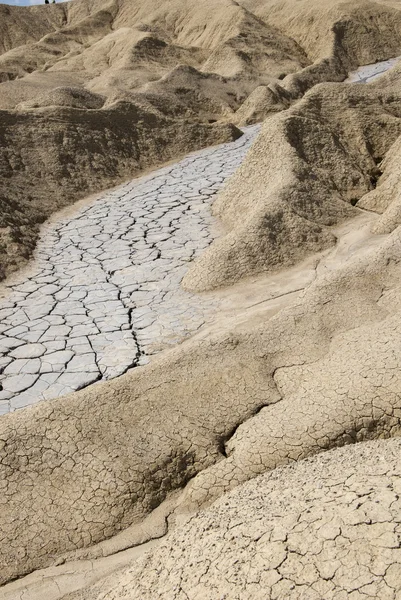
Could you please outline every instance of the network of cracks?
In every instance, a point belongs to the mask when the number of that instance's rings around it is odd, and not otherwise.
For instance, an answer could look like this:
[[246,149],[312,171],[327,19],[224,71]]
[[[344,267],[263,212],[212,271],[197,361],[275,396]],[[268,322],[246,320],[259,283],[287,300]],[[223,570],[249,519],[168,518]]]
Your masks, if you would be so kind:
[[[220,303],[216,295],[198,296],[186,292],[179,286],[190,264],[214,239],[214,222],[210,208],[215,195],[240,165],[261,127],[257,125],[244,128],[244,135],[235,142],[194,153],[174,164],[132,181],[106,193],[71,216],[45,226],[28,277],[6,284],[6,292],[0,304],[0,415],[48,399],[64,395],[99,381],[120,376],[131,368],[146,364],[150,356],[171,345],[177,344],[200,329]],[[399,61],[399,57],[363,67],[350,74],[347,82],[370,83]]]
[[131,368],[145,364],[151,355],[170,345],[178,343],[198,330],[216,307],[217,298],[196,296],[184,291],[180,284],[191,262],[213,241],[213,219],[210,208],[214,196],[238,167],[258,132],[259,126],[245,128],[243,136],[236,141],[192,154],[172,166],[165,167],[106,193],[68,218],[45,226],[28,275],[22,282],[16,281],[7,284],[5,297],[0,304],[0,415],[48,399],[67,394],[96,382],[120,376]]

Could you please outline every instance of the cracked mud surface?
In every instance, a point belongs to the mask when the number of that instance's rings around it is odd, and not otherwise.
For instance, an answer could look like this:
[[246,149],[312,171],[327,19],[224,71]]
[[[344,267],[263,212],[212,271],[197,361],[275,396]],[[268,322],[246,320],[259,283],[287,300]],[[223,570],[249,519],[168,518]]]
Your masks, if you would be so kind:
[[260,128],[256,126],[245,129],[245,134],[236,142],[205,150],[189,156],[177,163],[135,180],[105,194],[70,218],[46,226],[28,280],[8,286],[8,296],[0,303],[0,384],[0,415],[43,400],[61,396],[100,380],[106,380],[119,376],[132,367],[145,364],[150,356],[162,348],[181,341],[203,325],[207,313],[215,308],[214,298],[203,299],[179,289],[190,262],[211,243],[213,237],[210,205],[216,193],[240,164]]
[[[45,227],[29,277],[8,285],[6,297],[0,305],[0,415],[38,402],[67,394],[96,382],[121,375],[133,367],[145,364],[151,355],[190,336],[204,324],[208,314],[214,312],[219,301],[211,295],[201,298],[183,290],[180,285],[190,263],[211,245],[213,238],[213,221],[209,208],[216,193],[242,162],[259,129],[256,125],[247,129],[245,135],[236,142],[191,155],[178,163],[126,184],[100,197],[93,205],[85,207],[72,217]],[[294,244],[298,253],[301,246],[314,251],[334,242],[333,236],[319,224],[306,234],[312,239]],[[398,58],[360,68],[348,81],[368,82],[388,70]],[[336,218],[350,217],[353,209],[341,201]],[[238,259],[240,252],[233,256],[230,245],[224,237],[217,244],[228,246],[230,268]],[[250,224],[246,220],[244,211],[245,248],[248,253]],[[235,197],[235,181],[244,182],[241,172],[228,189],[230,195]],[[199,283],[190,271],[186,281],[196,290]],[[212,246],[211,253],[201,257],[200,265],[211,256],[215,256],[217,250]],[[274,264],[278,257],[273,253],[267,263]],[[257,204],[250,194],[245,194],[253,207]],[[219,274],[225,272],[217,260]],[[200,270],[196,263],[194,273]],[[259,148],[252,150],[257,156]],[[279,214],[274,221],[280,222]]]
[[[383,436],[400,435],[400,416],[398,364],[401,229],[396,227],[391,235],[375,236],[371,245],[367,236],[337,240],[336,252],[326,251],[326,257],[302,275],[303,285],[282,286],[277,275],[273,286],[260,284],[261,290],[274,304],[281,293],[293,300],[283,308],[269,302],[249,303],[251,312],[236,321],[220,323],[205,334],[205,329],[166,353],[161,353],[141,369],[132,369],[122,377],[90,387],[66,398],[58,398],[13,413],[0,420],[0,513],[2,541],[0,548],[0,580],[2,584],[60,560],[91,559],[137,545],[166,533],[166,514],[155,525],[148,522],[172,493],[180,495],[173,510],[177,522],[187,513],[200,508],[254,476],[338,445]],[[361,116],[359,105],[354,109],[354,99],[366,101],[362,86],[343,86],[344,94],[349,94],[352,108],[338,117],[341,124]],[[262,196],[265,172],[257,168],[269,147],[260,142],[252,165],[246,157],[248,184],[258,177]],[[328,104],[338,106],[336,86],[319,90]],[[331,141],[323,142],[330,160],[321,174],[326,177],[338,159],[330,154]],[[352,206],[352,214],[364,215],[365,225],[378,217]],[[364,126],[376,120],[375,110],[362,114]],[[384,179],[395,173],[393,162],[385,161]],[[374,109],[377,102],[375,89],[364,87]],[[364,178],[358,197],[372,193]],[[399,117],[392,117],[394,139],[399,130]],[[347,198],[336,197],[336,205],[348,208]],[[361,225],[354,220],[342,225],[356,230]],[[377,145],[384,136],[381,128],[378,136],[370,139]],[[364,156],[368,168],[373,158],[370,152]],[[311,160],[311,178],[319,166]],[[382,188],[380,181],[374,191],[380,195]],[[269,135],[265,126],[259,140]],[[301,105],[310,110],[311,100]]]
[[383,600],[397,600],[401,585],[400,513],[401,443],[400,439],[372,442],[335,450],[276,470],[252,480],[219,500],[210,508],[196,515],[165,538],[159,547],[128,569],[120,571],[83,592],[66,596],[70,600],[119,600],[125,598],[184,600],[213,600],[217,599],[242,600],[329,600],[365,600],[372,598]]
[[348,83],[369,83],[373,81],[378,78],[398,63],[401,57],[397,57],[395,58],[362,67],[360,67],[355,71],[351,73],[345,82]]

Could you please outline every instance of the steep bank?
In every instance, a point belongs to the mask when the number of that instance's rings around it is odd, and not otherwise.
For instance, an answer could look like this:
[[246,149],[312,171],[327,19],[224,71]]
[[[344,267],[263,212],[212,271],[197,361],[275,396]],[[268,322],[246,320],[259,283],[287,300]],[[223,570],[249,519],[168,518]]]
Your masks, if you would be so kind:
[[381,185],[375,190],[381,171],[379,166],[383,158],[401,133],[401,96],[398,81],[394,75],[389,83],[379,83],[366,87],[357,85],[323,84],[315,87],[298,103],[288,110],[267,120],[258,138],[241,167],[230,181],[213,206],[214,214],[221,219],[226,228],[226,235],[218,239],[198,260],[184,279],[186,289],[201,291],[231,284],[252,274],[275,270],[294,264],[310,253],[330,246],[335,241],[329,228],[357,213],[355,206],[367,207],[368,200],[358,201],[370,192],[367,198],[383,194]]

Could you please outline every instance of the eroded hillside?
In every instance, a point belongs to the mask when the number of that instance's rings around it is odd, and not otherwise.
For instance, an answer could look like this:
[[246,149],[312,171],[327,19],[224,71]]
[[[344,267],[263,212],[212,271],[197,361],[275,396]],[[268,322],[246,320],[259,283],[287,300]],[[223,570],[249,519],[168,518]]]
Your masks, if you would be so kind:
[[143,169],[197,148],[232,139],[240,133],[225,123],[252,123],[284,107],[318,81],[343,79],[350,67],[395,56],[399,50],[397,34],[401,24],[399,12],[390,6],[367,2],[349,7],[330,3],[318,11],[307,3],[298,3],[296,17],[290,18],[292,3],[240,3],[224,0],[197,3],[192,0],[158,3],[117,0],[75,0],[71,3],[27,8],[1,6],[0,104],[1,126],[0,133],[1,277],[22,265],[34,250],[40,224],[53,212],[87,194],[112,185]]

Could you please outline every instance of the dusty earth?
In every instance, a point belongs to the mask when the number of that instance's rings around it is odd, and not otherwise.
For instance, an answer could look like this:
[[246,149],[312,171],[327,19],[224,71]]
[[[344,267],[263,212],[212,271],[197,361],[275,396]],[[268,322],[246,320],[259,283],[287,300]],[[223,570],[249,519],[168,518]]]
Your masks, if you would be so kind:
[[[121,598],[210,599],[398,599],[401,593],[400,396],[401,203],[400,199],[401,117],[401,9],[398,1],[253,0],[154,4],[121,0],[76,0],[66,4],[22,10],[0,6],[1,138],[4,275],[20,264],[33,248],[41,219],[85,194],[131,176],[130,181],[47,222],[33,262],[3,285],[2,330],[2,412],[20,408],[0,417],[0,600],[117,600]],[[132,181],[136,171],[203,146],[231,140]],[[261,128],[237,129],[264,119]],[[64,396],[73,386],[86,388]]]

